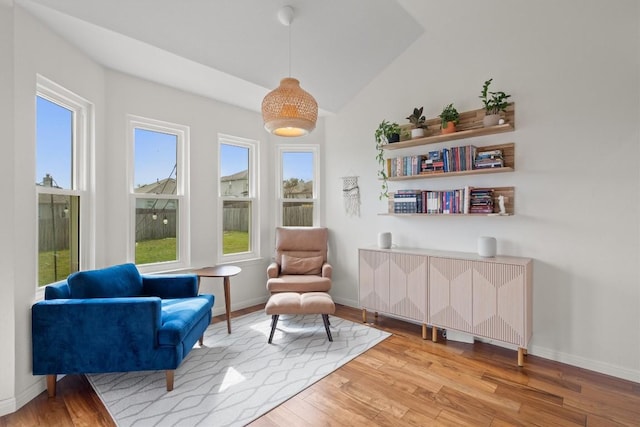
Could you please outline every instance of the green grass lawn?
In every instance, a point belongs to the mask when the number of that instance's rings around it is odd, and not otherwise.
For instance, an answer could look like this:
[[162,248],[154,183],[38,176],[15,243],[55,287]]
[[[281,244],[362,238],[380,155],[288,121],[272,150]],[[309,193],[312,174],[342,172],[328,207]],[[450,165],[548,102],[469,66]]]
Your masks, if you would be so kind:
[[176,238],[165,238],[161,239],[136,242],[135,264],[145,264],[170,261],[175,261],[177,257],[177,242]]
[[38,283],[40,287],[66,278],[71,273],[70,260],[70,252],[68,249],[56,251],[55,256],[53,251],[43,252],[39,253],[38,270]]
[[225,231],[223,235],[223,254],[229,254],[245,252],[249,251],[249,232],[231,231]]
[[[163,239],[143,241],[136,243],[135,264],[145,264],[177,260],[177,242],[176,238],[165,238]],[[71,273],[70,268],[70,259],[69,250],[58,250],[55,256],[57,263],[54,263],[54,255],[53,251],[43,252],[39,253],[39,260],[38,269],[39,275],[38,280],[39,286],[43,286],[65,278]],[[223,234],[223,249],[224,254],[229,254],[245,252],[249,251],[249,236],[248,232],[228,231]]]

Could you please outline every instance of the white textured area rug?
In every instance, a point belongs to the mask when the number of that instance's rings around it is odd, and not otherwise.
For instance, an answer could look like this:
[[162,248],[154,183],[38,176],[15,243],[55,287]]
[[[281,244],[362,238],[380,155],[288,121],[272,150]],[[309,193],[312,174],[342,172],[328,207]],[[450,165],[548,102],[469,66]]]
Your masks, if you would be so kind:
[[90,382],[119,426],[242,426],[264,414],[388,337],[389,333],[361,324],[330,316],[333,342],[328,342],[321,315],[281,315],[272,344],[267,343],[271,319],[262,310],[232,320],[232,333],[227,335],[226,322],[217,322],[206,330],[203,348],[196,345],[176,371],[174,391],[166,392],[165,371],[155,371],[86,375]]

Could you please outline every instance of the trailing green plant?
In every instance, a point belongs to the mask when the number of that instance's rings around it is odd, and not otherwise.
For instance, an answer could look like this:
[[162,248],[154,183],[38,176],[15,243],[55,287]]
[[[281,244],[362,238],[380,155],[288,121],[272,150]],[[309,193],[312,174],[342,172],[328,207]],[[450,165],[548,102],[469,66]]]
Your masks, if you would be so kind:
[[386,164],[384,154],[383,145],[387,144],[392,137],[400,134],[401,130],[400,126],[396,123],[383,120],[379,125],[375,132],[376,148],[377,151],[376,158],[379,164],[378,176],[382,181],[379,199],[388,198],[388,182],[387,184],[388,176],[386,170]]
[[485,81],[482,89],[481,94],[479,97],[483,103],[486,115],[499,114],[501,111],[505,111],[508,105],[508,99],[512,96],[500,91],[495,92],[489,91],[489,87],[493,79],[491,77],[489,80]]
[[448,104],[450,105],[445,106],[439,116],[441,119],[442,127],[445,128],[448,122],[452,122],[455,124],[457,124],[459,120],[459,114],[457,110],[452,104]]
[[425,128],[427,127],[425,123],[426,118],[423,114],[422,116],[423,108],[423,107],[418,108],[414,108],[413,113],[406,118],[407,119],[409,120],[412,125],[416,128]]

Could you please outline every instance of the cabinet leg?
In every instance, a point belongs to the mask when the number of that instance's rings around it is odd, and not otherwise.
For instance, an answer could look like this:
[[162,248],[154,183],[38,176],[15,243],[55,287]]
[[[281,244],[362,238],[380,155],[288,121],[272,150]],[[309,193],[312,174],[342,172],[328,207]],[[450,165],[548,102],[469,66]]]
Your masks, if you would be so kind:
[[423,323],[422,326],[422,339],[425,340],[427,339],[427,325]]
[[434,326],[432,326],[432,342],[437,342],[437,328]]
[[378,312],[376,312],[378,311],[374,312],[374,316],[377,320],[378,316]]
[[367,321],[367,314],[366,309],[362,309],[362,319],[363,323],[366,323]]
[[521,367],[524,365],[524,357],[527,353],[527,350],[523,348],[518,348],[518,366]]

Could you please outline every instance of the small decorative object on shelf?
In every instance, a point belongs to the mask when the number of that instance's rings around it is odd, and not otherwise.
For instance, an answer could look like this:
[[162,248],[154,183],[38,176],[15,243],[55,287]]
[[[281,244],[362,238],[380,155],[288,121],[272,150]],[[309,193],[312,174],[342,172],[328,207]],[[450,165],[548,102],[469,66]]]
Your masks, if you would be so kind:
[[382,249],[390,249],[392,246],[392,236],[391,232],[382,232],[378,234],[378,247]]
[[478,239],[477,246],[478,254],[482,257],[495,257],[497,252],[497,242],[495,238],[486,236],[480,236]]
[[488,90],[493,79],[491,78],[484,83],[481,93],[479,97],[483,102],[485,111],[485,116],[483,119],[483,125],[486,127],[498,125],[500,120],[500,113],[505,112],[508,105],[508,100],[511,96],[502,91],[492,92]]
[[425,135],[425,129],[428,127],[425,123],[425,116],[421,114],[423,111],[423,107],[418,108],[414,108],[413,113],[407,117],[407,118],[413,126],[411,130],[411,137],[412,139],[424,137]]
[[442,112],[439,116],[441,120],[442,132],[443,134],[447,134],[454,133],[456,130],[455,126],[459,120],[459,113],[452,103],[443,108]]
[[388,176],[386,172],[386,165],[384,157],[384,151],[383,146],[386,144],[399,141],[400,127],[397,123],[393,122],[393,123],[383,120],[379,125],[375,132],[376,148],[377,151],[376,158],[379,164],[378,177],[382,179],[381,192],[379,198],[388,197],[388,186],[387,182]]

